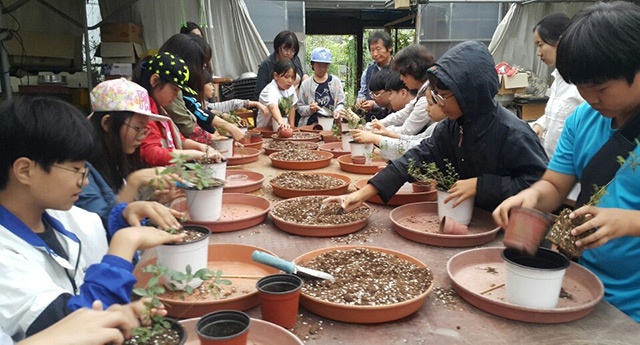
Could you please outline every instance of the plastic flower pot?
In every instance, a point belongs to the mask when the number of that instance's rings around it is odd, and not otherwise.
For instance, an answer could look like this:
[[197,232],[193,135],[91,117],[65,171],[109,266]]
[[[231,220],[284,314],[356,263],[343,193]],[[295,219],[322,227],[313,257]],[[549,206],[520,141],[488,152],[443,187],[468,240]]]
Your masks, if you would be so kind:
[[455,200],[451,200],[445,204],[444,200],[449,197],[451,193],[444,191],[437,190],[437,204],[438,216],[440,220],[444,217],[448,217],[452,218],[462,225],[468,225],[470,222],[472,217],[474,205],[474,199],[472,198],[467,199],[455,207],[453,207]]
[[248,130],[248,134],[250,135],[250,142],[253,143],[258,142],[263,140],[263,136],[261,132],[256,130]]
[[226,180],[226,173],[227,161],[221,161],[223,162],[207,164],[203,164],[203,168],[210,170],[212,172],[212,176],[217,179]]
[[292,328],[297,322],[299,299],[303,282],[300,277],[290,274],[274,274],[261,278],[256,285],[259,295],[262,317],[263,320],[277,324],[285,328]]
[[369,143],[370,144],[361,143],[353,141],[350,141],[349,144],[350,146],[351,156],[363,155],[364,156],[373,152],[373,144]]
[[453,235],[468,235],[468,229],[467,225],[460,224],[454,219],[450,217],[444,216],[440,222],[439,233]]
[[222,207],[222,196],[224,183],[219,186],[213,187],[209,189],[198,190],[196,189],[185,189],[186,198],[189,210],[190,219],[197,222],[212,222],[216,221],[220,218]]
[[505,261],[506,275],[505,287],[506,291],[506,298],[508,302],[521,306],[532,308],[545,309],[552,309],[556,307],[566,270],[570,264],[569,260],[566,256],[551,250],[544,248],[539,248],[534,256],[530,256],[515,249],[507,248],[503,251],[502,256]]
[[355,164],[361,165],[365,164],[366,161],[366,157],[363,155],[357,155],[355,156],[351,156],[352,163]]
[[412,185],[412,189],[414,193],[427,192],[431,191],[435,189],[435,183],[431,182],[413,182]]
[[505,230],[504,243],[505,247],[515,249],[533,256],[538,249],[551,223],[551,218],[547,215],[535,209],[523,207],[514,207],[509,210],[509,221]]
[[251,323],[251,318],[244,312],[232,310],[222,310],[207,314],[200,319],[196,325],[196,331],[201,345],[247,345],[249,330]]
[[[209,239],[211,232],[208,228],[202,226],[192,225],[186,225],[182,228],[189,230],[194,230],[207,235],[196,241],[172,243],[159,246],[156,248],[158,260],[158,263],[172,270],[185,273],[187,265],[191,265],[192,273],[200,269],[208,267],[208,249]],[[193,288],[197,288],[202,284],[202,280],[198,279],[194,279],[187,284]],[[184,290],[186,285],[174,282],[175,286],[180,290]],[[162,278],[164,284],[168,286],[170,279],[164,276]]]
[[334,118],[333,117],[329,117],[319,116],[318,119],[318,123],[322,126],[322,130],[326,130],[330,131],[334,122]]
[[233,150],[234,142],[233,138],[225,138],[221,139],[215,139],[211,141],[211,146],[222,154],[223,157],[228,158],[232,157],[233,155]]

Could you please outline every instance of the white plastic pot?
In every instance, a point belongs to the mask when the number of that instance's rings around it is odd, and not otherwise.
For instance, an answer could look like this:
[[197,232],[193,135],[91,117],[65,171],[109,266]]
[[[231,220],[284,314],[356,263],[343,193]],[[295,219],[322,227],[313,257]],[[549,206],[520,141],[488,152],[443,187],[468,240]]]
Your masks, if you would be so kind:
[[353,156],[362,155],[366,157],[369,155],[366,155],[372,153],[374,148],[372,143],[364,144],[366,143],[360,143],[353,141],[349,142],[350,146],[351,156]]
[[438,218],[441,219],[446,216],[452,218],[462,225],[468,225],[470,222],[473,214],[474,204],[474,199],[470,198],[465,200],[460,204],[454,208],[453,205],[456,199],[452,200],[445,204],[444,200],[450,196],[450,193],[443,191],[437,190],[437,202]]
[[204,164],[202,168],[207,169],[211,171],[213,177],[223,180],[226,180],[226,173],[227,161],[223,161],[218,163]]
[[540,309],[552,309],[556,307],[561,289],[566,270],[571,262],[563,255],[545,248],[539,248],[534,257],[513,249],[507,248],[503,251],[502,256],[505,261],[506,275],[505,287],[506,291],[506,298],[508,302],[521,306]]
[[323,130],[329,131],[333,129],[332,128],[334,122],[334,118],[332,117],[330,117],[318,116],[318,123],[322,126]]
[[[211,233],[206,227],[191,225],[186,225],[185,228],[199,231],[208,234],[204,237],[196,242],[168,244],[159,246],[156,249],[158,259],[158,263],[172,270],[185,273],[187,265],[190,265],[193,273],[200,269],[208,267],[208,240]],[[193,288],[197,288],[202,284],[202,280],[198,279],[194,279],[187,284]],[[163,276],[162,280],[166,287],[171,283],[170,278]],[[186,285],[175,282],[172,283],[180,290],[184,290]]]
[[227,158],[231,158],[233,155],[233,150],[234,142],[233,138],[226,138],[222,139],[216,139],[211,141],[211,146],[222,154],[223,157]]
[[345,131],[344,130],[341,134],[342,146],[342,151],[346,152],[350,152],[351,148],[350,143],[352,140],[352,136],[351,132]]
[[348,123],[342,122],[340,124],[341,126],[341,130],[342,132],[347,131],[351,130],[350,129]]
[[223,190],[223,186],[218,186],[210,189],[197,190],[191,189],[185,189],[186,196],[189,210],[190,219],[199,222],[213,222],[218,220],[221,214]]

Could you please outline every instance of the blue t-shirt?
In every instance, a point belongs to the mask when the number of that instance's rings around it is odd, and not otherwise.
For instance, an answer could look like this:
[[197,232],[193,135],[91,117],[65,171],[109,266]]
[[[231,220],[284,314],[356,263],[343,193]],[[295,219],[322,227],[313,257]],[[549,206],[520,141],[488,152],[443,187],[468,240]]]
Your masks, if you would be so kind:
[[[605,286],[605,299],[640,323],[640,237],[627,236],[614,239],[597,248],[585,250],[579,262],[599,277]],[[603,116],[588,104],[584,102],[567,119],[556,149],[548,168],[553,171],[560,173],[574,175],[580,179],[583,171],[590,160],[615,132],[611,127],[612,120]],[[627,161],[617,172],[613,180],[606,189],[606,193],[596,206],[604,208],[616,208],[632,210],[640,210],[640,168],[632,168]],[[635,147],[634,152],[640,156],[640,147]]]

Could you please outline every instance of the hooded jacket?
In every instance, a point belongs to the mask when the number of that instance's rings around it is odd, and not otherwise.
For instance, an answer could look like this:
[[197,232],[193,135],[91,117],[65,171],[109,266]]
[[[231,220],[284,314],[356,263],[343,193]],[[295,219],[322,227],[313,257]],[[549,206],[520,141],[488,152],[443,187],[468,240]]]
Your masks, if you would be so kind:
[[475,202],[475,206],[490,212],[505,199],[528,187],[540,178],[545,171],[548,159],[537,137],[529,125],[498,104],[494,99],[499,87],[499,83],[493,59],[485,45],[474,41],[466,41],[448,50],[429,71],[451,90],[461,109],[463,115],[455,120],[445,119],[437,125],[432,135],[394,161],[368,181],[377,189],[382,200],[388,201],[406,181],[415,182],[407,173],[410,159],[415,160],[417,165],[427,162],[436,162],[440,170],[444,171],[445,165],[444,158],[452,163],[461,179],[478,178]]

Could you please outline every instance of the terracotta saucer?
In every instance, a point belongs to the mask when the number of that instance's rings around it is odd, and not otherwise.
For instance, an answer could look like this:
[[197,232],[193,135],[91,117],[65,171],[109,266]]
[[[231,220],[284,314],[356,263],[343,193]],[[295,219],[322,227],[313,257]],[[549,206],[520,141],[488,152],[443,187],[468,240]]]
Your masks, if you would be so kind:
[[331,143],[326,143],[319,146],[318,150],[330,152],[333,154],[334,158],[337,158],[343,155],[350,154],[350,151],[343,151],[342,148],[342,142],[329,142]]
[[[285,329],[279,326],[269,322],[254,318],[252,318],[248,336],[247,345],[303,345],[304,343],[292,333]],[[179,322],[185,329],[187,333],[187,339],[184,345],[197,345],[201,344],[195,331],[196,325],[200,318],[193,318],[179,321]]]
[[264,141],[262,138],[258,138],[260,139],[255,141],[256,142],[251,142],[244,144],[243,143],[245,149],[246,148],[258,149],[258,150],[263,147],[262,146]]
[[[234,310],[247,310],[259,304],[258,292],[255,286],[257,281],[260,277],[279,272],[280,270],[254,262],[250,257],[254,250],[259,250],[274,254],[261,248],[242,244],[209,244],[209,260],[208,267],[213,270],[223,270],[223,279],[228,279],[232,281],[232,286],[238,291],[225,298],[215,299],[210,295],[205,299],[198,299],[194,301],[190,301],[191,296],[186,296],[184,301],[174,292],[170,297],[166,294],[159,296],[160,301],[165,305],[169,316],[176,318],[187,318],[200,317],[212,311],[229,309]],[[133,272],[138,281],[134,287],[144,287],[152,274],[142,272],[143,268],[150,264],[155,264],[156,258],[138,264]],[[233,278],[224,276],[241,276],[249,278]]]
[[294,132],[292,137],[288,138],[280,138],[277,133],[272,134],[271,137],[272,139],[276,140],[297,141],[316,142],[320,141],[321,137],[320,134],[311,132]]
[[260,150],[253,148],[235,148],[233,156],[227,159],[227,165],[230,166],[245,164],[257,161],[259,158]]
[[261,188],[265,177],[264,175],[259,173],[248,170],[239,170],[231,169],[226,171],[225,185],[223,191],[225,193],[247,193],[252,192]]
[[[270,201],[265,198],[251,194],[231,193],[224,193],[222,200],[222,209],[220,218],[214,222],[197,222],[189,220],[187,223],[201,225],[207,227],[214,233],[229,232],[245,229],[259,224],[264,221],[271,206]],[[188,206],[186,198],[180,198],[171,203],[171,208],[183,212],[188,211]]]
[[374,159],[371,165],[367,165],[353,164],[352,160],[350,155],[343,155],[336,158],[339,163],[342,171],[349,172],[360,174],[368,174],[372,175],[376,173],[387,165],[386,161],[379,158]]
[[[344,322],[355,323],[378,323],[387,322],[403,318],[415,312],[422,307],[429,293],[435,285],[432,283],[428,289],[424,293],[409,300],[394,304],[373,306],[363,306],[342,304],[325,301],[302,292],[300,299],[301,305],[308,310],[320,316],[330,319]],[[303,266],[308,262],[320,255],[329,252],[340,250],[348,250],[358,248],[367,248],[375,251],[393,254],[420,267],[428,267],[424,263],[413,257],[403,253],[384,248],[368,246],[338,246],[319,249],[309,252],[298,257],[293,260],[296,264]]]
[[331,163],[331,159],[333,156],[331,153],[317,150],[309,150],[323,157],[319,160],[307,161],[286,161],[282,160],[274,159],[274,157],[277,153],[270,154],[269,157],[274,167],[287,170],[310,170],[322,168],[327,166]]
[[[290,144],[293,144],[292,149],[298,148],[302,149],[317,150],[319,146],[318,143],[307,142],[303,141],[291,141]],[[272,153],[281,151],[284,149],[275,149],[270,147],[271,145],[269,144],[264,147],[264,150],[265,154],[269,155]]]
[[448,247],[465,247],[481,245],[485,243],[489,242],[495,238],[500,228],[495,225],[490,213],[475,207],[471,222],[468,226],[469,234],[465,235],[455,235],[438,233],[440,220],[438,216],[436,202],[419,202],[400,206],[392,210],[389,215],[392,223],[392,227],[397,233],[406,238],[416,242],[437,246]]
[[304,175],[322,175],[339,179],[345,182],[341,186],[333,188],[325,189],[295,189],[283,188],[273,184],[270,180],[270,184],[273,189],[274,194],[286,199],[295,197],[313,195],[340,195],[345,194],[348,189],[349,185],[351,181],[349,177],[345,175],[341,174],[325,172],[320,172],[316,173],[308,173]]
[[333,131],[328,130],[324,130],[320,132],[322,139],[325,143],[337,142],[341,142],[341,140],[340,138],[333,135]]
[[256,127],[252,129],[258,131],[261,133],[262,133],[263,138],[269,138],[274,134],[277,132],[275,130],[274,132],[271,126],[266,126],[264,127]]
[[525,322],[554,324],[573,321],[588,315],[604,296],[604,287],[598,278],[588,270],[572,261],[566,272],[562,287],[570,297],[560,298],[557,307],[553,309],[539,309],[517,306],[506,301],[504,287],[483,293],[492,287],[505,283],[505,268],[501,253],[505,248],[502,247],[472,249],[459,253],[451,258],[447,264],[447,272],[457,293],[468,302],[481,310],[506,318]]
[[[424,192],[413,192],[411,184],[407,182],[403,185],[389,201],[385,204],[377,194],[366,200],[372,203],[393,206],[405,205],[406,204],[424,201],[435,201],[437,198],[436,190]],[[355,182],[354,185],[356,189],[360,189],[367,185],[368,179],[362,179]]]

